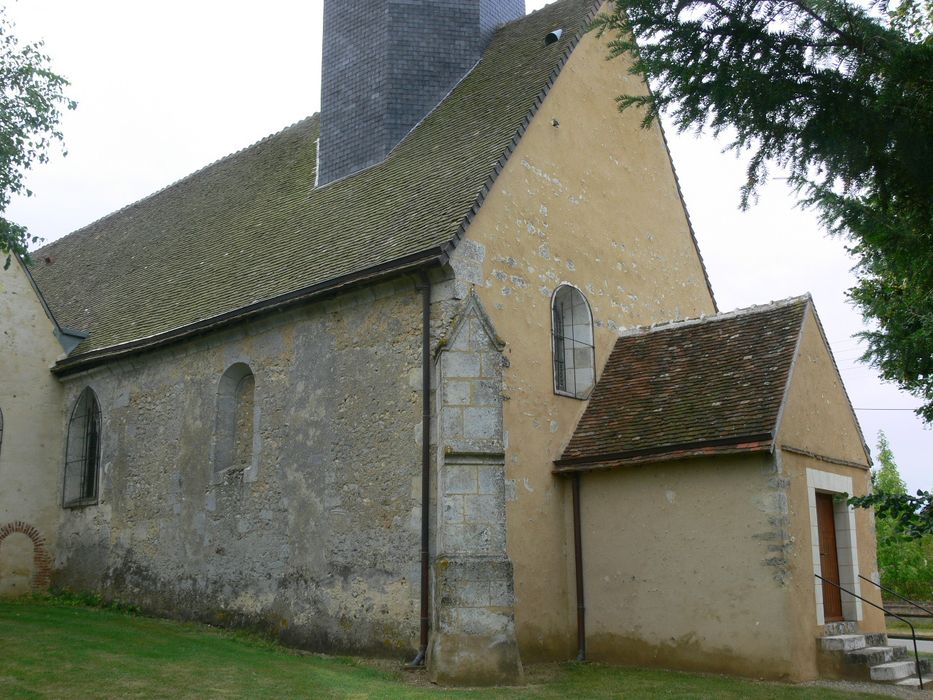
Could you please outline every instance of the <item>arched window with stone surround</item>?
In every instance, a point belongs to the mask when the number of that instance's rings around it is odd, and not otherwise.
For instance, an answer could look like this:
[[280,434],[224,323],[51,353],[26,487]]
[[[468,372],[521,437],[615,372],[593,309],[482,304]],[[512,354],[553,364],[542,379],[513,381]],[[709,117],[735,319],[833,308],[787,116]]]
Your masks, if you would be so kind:
[[235,363],[228,368],[221,377],[218,389],[213,462],[214,473],[218,474],[229,470],[244,470],[251,466],[253,453],[255,377],[246,363]]
[[81,393],[75,403],[68,425],[63,493],[63,507],[72,507],[95,504],[98,500],[99,488],[99,472],[101,441],[101,411],[94,391],[88,386]]
[[577,288],[565,284],[557,288],[552,299],[552,339],[554,389],[557,394],[583,399],[588,397],[595,382],[595,359],[592,314],[586,298]]

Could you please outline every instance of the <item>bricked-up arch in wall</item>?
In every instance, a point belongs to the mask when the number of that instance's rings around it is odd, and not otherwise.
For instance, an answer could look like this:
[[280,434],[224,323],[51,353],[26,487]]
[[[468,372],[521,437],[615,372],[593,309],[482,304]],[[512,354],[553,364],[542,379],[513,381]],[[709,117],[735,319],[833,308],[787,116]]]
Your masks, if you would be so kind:
[[40,591],[48,588],[50,580],[52,562],[44,538],[34,526],[21,521],[12,521],[0,527],[0,548],[5,538],[12,534],[19,533],[26,535],[31,541],[33,545],[33,557],[34,571],[31,586],[34,591]]

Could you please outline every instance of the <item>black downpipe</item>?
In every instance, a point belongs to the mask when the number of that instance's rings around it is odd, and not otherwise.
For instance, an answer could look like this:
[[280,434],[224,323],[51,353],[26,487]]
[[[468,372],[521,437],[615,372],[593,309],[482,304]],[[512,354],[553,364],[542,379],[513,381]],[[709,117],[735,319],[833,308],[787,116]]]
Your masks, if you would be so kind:
[[431,426],[430,400],[431,378],[430,335],[430,312],[431,284],[427,272],[422,271],[418,288],[422,294],[422,467],[421,494],[421,557],[420,644],[418,654],[407,666],[411,668],[419,668],[425,665],[430,625],[430,572],[429,549],[430,481],[430,448]]
[[580,472],[572,474],[572,500],[575,569],[577,608],[577,636],[578,648],[577,661],[586,661],[586,642],[585,619],[584,589],[582,551],[580,492]]

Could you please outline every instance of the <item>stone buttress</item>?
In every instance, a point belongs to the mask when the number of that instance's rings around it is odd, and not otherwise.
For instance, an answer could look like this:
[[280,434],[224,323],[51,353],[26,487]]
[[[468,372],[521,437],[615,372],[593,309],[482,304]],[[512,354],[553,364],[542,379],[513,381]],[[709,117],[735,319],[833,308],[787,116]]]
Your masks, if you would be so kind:
[[470,292],[437,355],[438,447],[438,514],[433,596],[433,628],[428,654],[428,670],[435,683],[486,685],[521,682],[522,668],[514,630],[514,589],[512,565],[506,553],[504,454],[502,419],[502,370],[507,361],[501,351],[504,344],[497,336],[475,292]]

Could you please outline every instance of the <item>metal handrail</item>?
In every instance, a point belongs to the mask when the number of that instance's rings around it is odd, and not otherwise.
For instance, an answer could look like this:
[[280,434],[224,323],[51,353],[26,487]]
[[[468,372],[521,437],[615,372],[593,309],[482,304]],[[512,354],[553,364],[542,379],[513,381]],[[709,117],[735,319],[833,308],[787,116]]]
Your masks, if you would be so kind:
[[844,588],[838,584],[815,573],[814,576],[824,582],[832,585],[844,592],[880,610],[886,614],[899,619],[910,627],[912,636],[915,658],[915,667],[919,682],[920,689],[923,690],[923,685],[922,670],[920,664],[916,635],[913,625],[906,619]]
[[894,591],[859,574],[859,578],[868,582],[882,590],[915,607],[933,616],[933,610],[928,609],[911,600],[904,597]]

